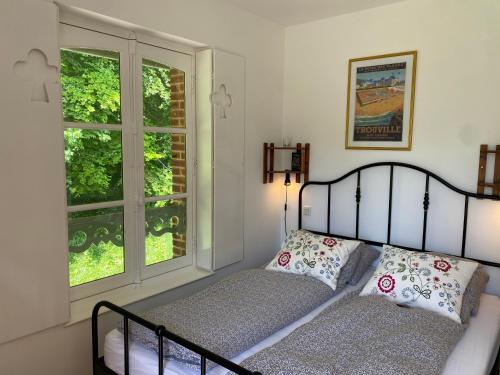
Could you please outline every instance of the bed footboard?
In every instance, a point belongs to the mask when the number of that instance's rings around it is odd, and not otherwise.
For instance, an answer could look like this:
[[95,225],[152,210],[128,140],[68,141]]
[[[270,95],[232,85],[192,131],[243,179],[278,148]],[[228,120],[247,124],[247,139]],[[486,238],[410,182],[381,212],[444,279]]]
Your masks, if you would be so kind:
[[101,301],[94,306],[92,317],[92,341],[93,375],[116,375],[116,373],[107,367],[104,362],[103,357],[99,358],[98,335],[98,317],[100,308],[106,308],[122,316],[124,330],[123,334],[124,340],[124,374],[129,375],[130,368],[129,357],[129,343],[128,326],[129,320],[141,325],[149,329],[154,332],[158,339],[158,375],[164,375],[164,357],[163,338],[170,340],[200,355],[200,374],[205,375],[207,371],[207,360],[211,361],[232,372],[238,375],[262,375],[258,372],[253,372],[242,367],[204,348],[181,337],[169,331],[163,325],[156,325],[122,308],[107,301]]

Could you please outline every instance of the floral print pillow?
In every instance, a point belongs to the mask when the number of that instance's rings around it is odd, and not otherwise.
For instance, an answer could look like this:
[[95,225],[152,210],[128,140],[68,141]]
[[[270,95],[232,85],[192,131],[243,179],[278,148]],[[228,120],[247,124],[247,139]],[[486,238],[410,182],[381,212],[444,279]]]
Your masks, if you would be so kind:
[[373,275],[361,291],[360,295],[381,295],[391,299],[395,302],[410,306],[417,307],[433,311],[450,318],[461,324],[460,315],[463,295],[472,275],[478,266],[477,262],[463,261],[456,258],[434,253],[433,254],[404,250],[392,246],[384,245],[383,252],[380,262]]
[[322,281],[335,290],[337,286],[337,281],[341,269],[347,262],[350,255],[360,243],[359,241],[345,240],[313,234],[313,233],[303,230],[291,230],[285,242],[283,248],[279,251],[271,262],[266,267],[267,270],[279,271],[291,273],[311,276]]

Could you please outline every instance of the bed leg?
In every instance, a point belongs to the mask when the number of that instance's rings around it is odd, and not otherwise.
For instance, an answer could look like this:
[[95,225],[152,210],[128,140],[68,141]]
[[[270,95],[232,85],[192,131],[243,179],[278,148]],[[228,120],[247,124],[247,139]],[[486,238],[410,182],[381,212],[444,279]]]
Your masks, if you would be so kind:
[[496,375],[500,374],[500,349],[499,347],[497,354],[496,359],[493,365],[492,369],[490,373],[490,375]]
[[159,352],[158,350],[159,370],[159,375],[163,375],[163,338],[164,337],[160,336],[158,338],[158,344]]
[[201,375],[206,375],[206,358],[207,357],[201,356],[201,360],[200,367]]
[[129,335],[128,331],[129,327],[128,323],[128,319],[125,315],[124,318],[124,333],[123,331],[124,337],[124,367],[125,375],[129,375]]

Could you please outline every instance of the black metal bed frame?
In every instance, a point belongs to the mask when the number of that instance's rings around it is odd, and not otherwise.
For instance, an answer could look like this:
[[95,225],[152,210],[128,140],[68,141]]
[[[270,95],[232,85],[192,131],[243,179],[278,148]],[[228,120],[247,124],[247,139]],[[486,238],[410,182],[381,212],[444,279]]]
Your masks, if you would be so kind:
[[[426,246],[427,232],[427,219],[430,202],[429,186],[431,178],[439,182],[449,189],[459,194],[464,196],[464,215],[462,233],[462,240],[460,254],[462,258],[473,260],[482,264],[495,267],[500,267],[500,263],[472,258],[465,256],[467,232],[469,200],[471,198],[500,201],[500,196],[479,194],[469,192],[459,189],[434,173],[423,168],[410,164],[398,162],[378,162],[359,167],[334,180],[328,181],[309,181],[302,186],[299,192],[298,217],[298,228],[302,230],[302,207],[303,193],[306,188],[310,186],[328,186],[327,221],[327,232],[311,231],[317,234],[328,236],[334,236],[339,238],[364,241],[364,243],[376,246],[383,246],[384,244],[397,246],[404,249],[423,252],[427,250]],[[406,168],[420,172],[425,175],[425,191],[423,199],[423,207],[424,215],[423,220],[422,243],[421,248],[415,248],[403,246],[391,243],[392,215],[393,184],[395,167]],[[388,209],[387,232],[386,242],[381,242],[359,238],[359,214],[362,194],[361,193],[361,172],[366,169],[385,166],[390,168]],[[357,177],[357,182],[354,196],[356,204],[355,231],[355,237],[351,237],[337,234],[331,232],[331,210],[332,186],[355,174]]]
[[124,357],[124,371],[125,375],[129,375],[130,370],[129,351],[128,322],[132,321],[149,329],[155,333],[158,339],[158,374],[163,375],[164,371],[164,345],[163,338],[170,340],[200,355],[200,374],[205,375],[207,371],[207,359],[233,372],[238,375],[262,375],[258,372],[252,372],[204,348],[181,337],[169,331],[162,325],[156,325],[118,306],[107,301],[101,301],[94,306],[92,314],[92,345],[93,367],[94,375],[116,375],[116,373],[107,367],[104,362],[104,359],[99,357],[98,348],[98,317],[100,308],[107,308],[123,317]]
[[[315,233],[342,238],[359,240],[371,245],[381,246],[385,243],[359,238],[359,215],[361,199],[361,172],[366,169],[385,166],[390,168],[387,237],[385,244],[394,245],[408,250],[419,251],[426,251],[427,215],[430,203],[429,186],[431,177],[451,190],[464,196],[464,214],[462,234],[461,257],[479,262],[485,265],[496,267],[500,267],[500,263],[465,257],[469,199],[473,198],[500,201],[500,196],[496,196],[470,193],[455,187],[439,176],[423,168],[409,164],[398,162],[379,162],[362,166],[353,170],[334,180],[328,181],[310,181],[304,184],[299,191],[298,228],[302,230],[302,206],[303,192],[307,187],[316,185],[328,187],[327,232],[311,231]],[[169,331],[163,325],[156,325],[124,309],[107,301],[101,301],[95,305],[92,315],[92,343],[93,371],[94,375],[115,375],[117,374],[106,366],[103,358],[99,357],[98,342],[98,316],[101,308],[107,308],[123,317],[124,357],[124,375],[130,375],[128,323],[132,321],[145,327],[154,332],[158,339],[158,375],[164,375],[164,338],[172,341],[200,355],[200,375],[206,375],[207,369],[207,360],[211,361],[238,375],[260,375],[260,372],[253,372],[242,367],[237,364],[179,336]],[[391,243],[392,206],[394,171],[395,167],[407,168],[423,173],[425,177],[425,191],[423,199],[423,208],[424,212],[422,242],[421,248],[412,248]],[[356,204],[355,237],[352,237],[331,233],[331,220],[332,186],[355,174],[357,175],[357,183],[354,196]],[[499,352],[490,375],[497,375],[499,366],[500,352]]]

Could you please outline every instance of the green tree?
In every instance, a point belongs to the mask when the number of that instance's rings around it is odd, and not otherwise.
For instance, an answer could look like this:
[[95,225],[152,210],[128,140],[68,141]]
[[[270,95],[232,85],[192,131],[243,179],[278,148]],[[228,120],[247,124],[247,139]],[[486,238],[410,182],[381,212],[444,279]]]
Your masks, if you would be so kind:
[[[61,75],[62,97],[64,120],[68,122],[111,124],[121,124],[120,70],[119,55],[113,52],[89,50],[61,50]],[[73,128],[65,130],[65,157],[67,172],[67,191],[70,204],[80,204],[122,199],[122,169],[121,136],[120,132],[107,130],[85,130]],[[143,118],[145,126],[170,126],[170,71],[168,67],[144,59],[143,70],[143,94],[144,114]],[[146,133],[144,137],[145,179],[145,195],[151,196],[171,193],[171,136],[167,134]]]
[[61,75],[63,114],[65,121],[74,122],[112,124],[121,124],[120,97],[120,66],[118,53],[87,50],[61,50]]
[[143,62],[142,76],[143,80],[143,118],[145,126],[170,126],[170,68],[146,59]]

